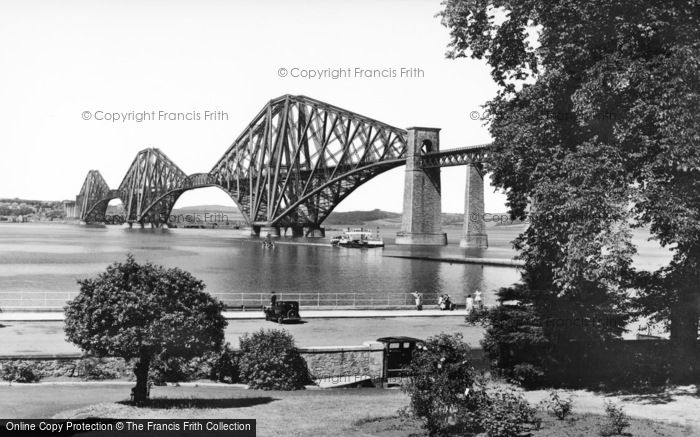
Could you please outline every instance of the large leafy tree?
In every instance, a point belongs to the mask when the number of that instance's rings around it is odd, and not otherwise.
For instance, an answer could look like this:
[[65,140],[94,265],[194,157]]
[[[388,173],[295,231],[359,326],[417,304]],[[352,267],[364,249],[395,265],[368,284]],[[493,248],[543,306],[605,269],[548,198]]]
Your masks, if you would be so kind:
[[[495,184],[505,190],[512,215],[523,218],[532,205],[531,225],[515,242],[526,264],[523,277],[532,306],[545,318],[573,315],[591,318],[577,335],[603,338],[620,331],[625,319],[610,316],[627,313],[626,289],[637,286],[642,311],[670,322],[672,339],[683,352],[695,345],[700,309],[700,85],[700,2],[696,0],[553,0],[445,0],[440,16],[452,35],[448,57],[472,57],[486,60],[501,91],[485,105],[494,149],[489,167]],[[670,266],[652,274],[638,274],[630,267],[634,248],[630,243],[629,226],[649,226],[654,237],[675,253]]]
[[150,364],[155,356],[191,358],[213,350],[219,350],[224,338],[224,329],[227,323],[221,314],[223,304],[204,291],[204,283],[187,272],[176,268],[169,269],[149,263],[139,264],[130,254],[125,262],[113,264],[95,278],[80,280],[80,292],[65,308],[65,332],[68,339],[86,352],[98,356],[113,356],[135,360],[134,372],[136,377],[134,400],[138,405],[148,401],[148,377]]

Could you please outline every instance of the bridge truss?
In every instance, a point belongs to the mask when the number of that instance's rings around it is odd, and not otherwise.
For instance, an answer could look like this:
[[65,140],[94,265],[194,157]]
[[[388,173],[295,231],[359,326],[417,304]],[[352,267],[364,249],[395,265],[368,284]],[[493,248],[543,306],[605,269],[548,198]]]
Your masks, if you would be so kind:
[[[187,175],[159,149],[149,148],[138,153],[117,190],[110,190],[98,171],[90,171],[77,198],[81,221],[99,221],[111,199],[120,198],[124,205],[126,222],[157,225],[165,223],[180,195],[187,190],[215,185],[226,191],[238,206],[248,224],[260,226],[301,227],[318,227],[339,203],[363,183],[388,170],[405,164],[407,132],[370,118],[308,97],[286,95],[269,102],[243,131],[209,172]],[[481,162],[486,158],[487,145],[422,155],[420,164],[427,168]]]

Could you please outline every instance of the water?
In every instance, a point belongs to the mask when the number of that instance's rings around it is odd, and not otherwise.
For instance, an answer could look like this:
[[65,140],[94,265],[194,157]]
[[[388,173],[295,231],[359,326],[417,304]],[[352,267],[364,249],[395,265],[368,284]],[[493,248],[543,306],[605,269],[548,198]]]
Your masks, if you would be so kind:
[[[129,251],[140,261],[148,261],[184,269],[205,282],[208,291],[231,305],[259,305],[267,302],[269,293],[274,290],[283,299],[301,300],[303,305],[391,305],[411,303],[410,292],[417,290],[423,292],[426,304],[434,303],[440,294],[447,293],[457,302],[464,302],[465,296],[478,289],[483,291],[486,305],[495,302],[494,290],[518,281],[519,275],[515,268],[393,258],[382,255],[418,255],[455,257],[476,256],[491,258],[509,258],[515,255],[508,242],[521,230],[518,226],[488,229],[491,247],[486,250],[466,250],[458,248],[459,230],[448,230],[449,246],[414,248],[393,245],[394,230],[381,230],[388,246],[383,249],[362,250],[330,247],[326,240],[281,238],[274,250],[261,248],[260,240],[250,239],[243,231],[192,229],[150,230],[40,223],[0,224],[0,308],[8,310],[14,307],[59,307],[78,292],[77,279],[94,276],[115,260],[123,260]],[[639,259],[649,265],[662,264],[665,255],[648,244]]]

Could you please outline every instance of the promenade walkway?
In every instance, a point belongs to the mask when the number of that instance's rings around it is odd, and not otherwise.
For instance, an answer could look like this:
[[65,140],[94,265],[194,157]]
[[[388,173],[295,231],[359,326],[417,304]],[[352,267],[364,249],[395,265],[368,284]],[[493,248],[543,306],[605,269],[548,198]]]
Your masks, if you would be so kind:
[[[366,341],[388,336],[409,336],[419,338],[424,338],[441,333],[461,333],[471,346],[478,347],[483,335],[483,327],[465,325],[463,316],[457,310],[446,315],[430,316],[429,311],[423,311],[423,316],[403,315],[388,311],[384,312],[374,311],[370,317],[357,312],[347,311],[348,317],[322,317],[322,312],[316,313],[316,317],[311,317],[302,310],[303,323],[277,325],[277,323],[265,321],[259,314],[251,314],[252,318],[231,318],[225,330],[226,340],[234,347],[238,347],[240,337],[246,333],[251,333],[263,328],[280,328],[288,330],[294,337],[298,346],[308,347],[319,346],[342,346],[359,345]],[[23,321],[6,319],[9,313],[3,313],[0,322],[0,355],[50,355],[80,353],[79,349],[65,340],[64,325],[60,313],[44,313],[44,316],[36,320],[26,320],[28,314],[42,314],[40,313],[22,313]],[[50,316],[57,320],[45,320]]]
[[[427,317],[458,316],[463,318],[466,314],[466,310],[462,309],[451,311],[442,311],[438,309],[426,308],[420,312],[414,309],[317,309],[309,310],[301,308],[300,312],[303,319],[330,318],[376,318],[399,317]],[[17,321],[61,321],[65,318],[63,311],[39,311],[35,312],[23,311],[16,312],[0,312],[0,322]],[[233,320],[264,320],[264,315],[260,309],[251,309],[247,311],[224,311],[223,314],[226,319]]]

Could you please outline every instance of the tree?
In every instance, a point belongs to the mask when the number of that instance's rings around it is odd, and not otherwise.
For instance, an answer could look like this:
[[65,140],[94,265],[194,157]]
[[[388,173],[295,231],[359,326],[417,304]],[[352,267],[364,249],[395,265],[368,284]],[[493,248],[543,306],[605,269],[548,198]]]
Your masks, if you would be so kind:
[[[486,117],[493,140],[493,152],[488,167],[495,185],[505,190],[513,218],[524,218],[531,202],[531,225],[514,243],[525,263],[523,282],[534,293],[528,300],[543,318],[587,315],[594,322],[585,328],[583,337],[604,339],[622,331],[625,320],[614,316],[630,313],[627,290],[638,287],[642,312],[671,321],[671,339],[686,353],[695,346],[700,308],[700,151],[700,13],[698,0],[592,0],[588,2],[528,0],[446,0],[440,16],[451,35],[449,58],[470,57],[486,60],[492,69],[492,76],[501,88],[497,96],[486,104]],[[631,268],[630,226],[648,226],[660,243],[674,251],[673,263],[653,274],[653,280]]]
[[189,273],[177,268],[166,268],[149,263],[139,264],[130,253],[124,263],[115,262],[95,278],[79,280],[80,292],[65,308],[65,332],[68,339],[90,355],[122,357],[127,360],[136,359],[134,369],[136,384],[133,392],[135,403],[142,404],[148,401],[148,375],[151,362],[155,356],[191,358],[213,350],[219,350],[223,341],[226,322],[221,313],[223,304],[204,291],[204,284]]

